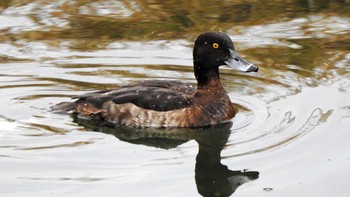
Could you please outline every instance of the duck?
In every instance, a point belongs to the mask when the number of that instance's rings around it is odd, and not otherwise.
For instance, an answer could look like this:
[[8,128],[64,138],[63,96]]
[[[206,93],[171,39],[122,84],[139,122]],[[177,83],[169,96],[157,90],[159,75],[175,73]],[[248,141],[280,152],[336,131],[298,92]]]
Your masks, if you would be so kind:
[[184,82],[173,80],[149,80],[136,82],[126,85],[120,86],[119,88],[96,91],[73,97],[72,98],[76,100],[72,102],[63,102],[55,106],[55,111],[71,113],[86,118],[98,119],[116,125],[138,128],[196,128],[216,125],[230,121],[235,116],[236,112],[233,107],[230,99],[220,81],[219,72],[219,67],[225,65],[242,72],[256,72],[260,69],[255,65],[246,60],[238,54],[230,37],[222,32],[212,31],[200,34],[194,42],[193,55],[193,59],[194,75],[197,81],[196,87]]

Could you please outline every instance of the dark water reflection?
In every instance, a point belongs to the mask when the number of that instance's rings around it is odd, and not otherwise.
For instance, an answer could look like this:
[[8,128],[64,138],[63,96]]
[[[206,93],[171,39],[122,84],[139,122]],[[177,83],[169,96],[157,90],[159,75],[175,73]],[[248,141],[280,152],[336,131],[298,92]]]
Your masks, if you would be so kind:
[[135,144],[139,144],[158,148],[167,149],[174,148],[190,140],[195,140],[198,144],[198,153],[196,157],[195,172],[195,179],[198,192],[203,196],[209,197],[218,196],[226,197],[231,195],[235,192],[237,188],[245,183],[259,178],[259,172],[255,171],[248,171],[244,169],[232,171],[225,165],[221,164],[221,153],[227,142],[231,133],[232,122],[227,123],[211,127],[199,129],[154,129],[150,128],[146,129],[134,129],[121,126],[117,126],[96,120],[92,120],[82,119],[74,115],[74,122],[85,127],[86,129],[114,135],[120,140]]
[[211,197],[212,196],[231,196],[235,192],[237,188],[245,183],[259,178],[259,172],[255,171],[238,170],[232,171],[225,165],[221,164],[221,152],[225,146],[231,132],[231,125],[226,125],[221,127],[215,128],[204,132],[208,133],[194,139],[198,142],[199,150],[196,159],[195,176],[197,187],[198,192],[203,196]]

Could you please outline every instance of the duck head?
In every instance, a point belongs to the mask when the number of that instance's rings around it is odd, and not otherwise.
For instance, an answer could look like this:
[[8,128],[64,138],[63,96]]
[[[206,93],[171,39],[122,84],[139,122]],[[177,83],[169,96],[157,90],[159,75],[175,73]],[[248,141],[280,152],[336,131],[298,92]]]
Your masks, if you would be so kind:
[[204,81],[217,77],[218,79],[218,68],[223,65],[226,65],[236,70],[247,72],[257,72],[259,68],[255,65],[246,60],[238,55],[233,43],[229,36],[221,32],[207,32],[202,34],[196,39],[193,52],[193,57],[195,72],[195,76],[200,84],[200,81]]

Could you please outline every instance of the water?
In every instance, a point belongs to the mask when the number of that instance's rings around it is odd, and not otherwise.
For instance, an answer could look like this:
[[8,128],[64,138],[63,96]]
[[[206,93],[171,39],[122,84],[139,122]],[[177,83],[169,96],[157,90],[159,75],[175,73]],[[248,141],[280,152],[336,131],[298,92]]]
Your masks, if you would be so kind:
[[[350,148],[348,143],[350,128],[350,1],[267,1],[203,2],[151,1],[72,1],[58,0],[50,1],[32,0],[20,2],[4,0],[0,2],[0,87],[1,91],[0,124],[0,196],[21,196],[25,195],[48,196],[201,196],[347,196],[350,191],[348,181],[350,170]],[[239,112],[231,124],[197,131],[184,129],[170,132],[153,130],[142,131],[123,128],[100,127],[91,121],[77,120],[72,117],[50,112],[50,107],[57,103],[70,100],[71,96],[97,90],[115,87],[137,80],[173,79],[195,84],[192,67],[191,53],[194,39],[201,33],[210,30],[220,30],[229,34],[241,55],[260,66],[259,74],[238,73],[227,68],[221,68],[221,81]]]

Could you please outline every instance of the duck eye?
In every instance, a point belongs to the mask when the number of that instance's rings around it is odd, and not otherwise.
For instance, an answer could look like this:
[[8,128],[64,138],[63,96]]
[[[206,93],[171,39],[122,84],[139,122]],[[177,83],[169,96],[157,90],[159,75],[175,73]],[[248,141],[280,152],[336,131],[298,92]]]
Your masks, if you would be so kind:
[[218,47],[219,49],[219,44],[217,43],[213,43],[213,48],[217,49]]

